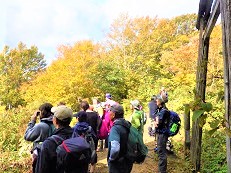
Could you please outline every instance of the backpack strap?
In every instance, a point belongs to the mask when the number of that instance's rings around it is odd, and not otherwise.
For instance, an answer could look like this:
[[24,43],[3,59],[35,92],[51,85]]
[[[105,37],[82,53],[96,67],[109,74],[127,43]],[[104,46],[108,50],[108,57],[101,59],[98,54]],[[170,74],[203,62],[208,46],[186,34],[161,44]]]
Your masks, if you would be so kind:
[[47,139],[50,139],[55,142],[57,146],[61,144],[64,140],[63,138],[57,135],[53,135],[49,138]]

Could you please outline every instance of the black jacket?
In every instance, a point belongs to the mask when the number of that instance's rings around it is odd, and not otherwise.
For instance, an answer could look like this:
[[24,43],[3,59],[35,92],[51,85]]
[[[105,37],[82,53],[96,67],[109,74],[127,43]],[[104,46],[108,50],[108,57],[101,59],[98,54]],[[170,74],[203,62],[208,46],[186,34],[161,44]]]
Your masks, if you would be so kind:
[[[57,145],[55,141],[50,137],[43,142],[40,153],[38,161],[36,167],[36,173],[61,173],[60,170],[56,170],[56,164],[57,158],[56,151]],[[67,127],[65,128],[61,128],[57,129],[54,133],[54,135],[57,135],[64,139],[64,140],[70,138],[72,135],[73,130],[71,127]]]

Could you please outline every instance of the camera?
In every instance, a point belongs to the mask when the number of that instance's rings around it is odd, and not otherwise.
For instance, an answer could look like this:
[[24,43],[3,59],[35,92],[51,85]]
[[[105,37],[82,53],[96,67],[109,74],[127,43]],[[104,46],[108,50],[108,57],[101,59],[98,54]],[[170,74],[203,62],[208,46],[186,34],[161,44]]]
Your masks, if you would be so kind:
[[40,115],[40,111],[39,110],[36,114],[36,116],[39,116]]

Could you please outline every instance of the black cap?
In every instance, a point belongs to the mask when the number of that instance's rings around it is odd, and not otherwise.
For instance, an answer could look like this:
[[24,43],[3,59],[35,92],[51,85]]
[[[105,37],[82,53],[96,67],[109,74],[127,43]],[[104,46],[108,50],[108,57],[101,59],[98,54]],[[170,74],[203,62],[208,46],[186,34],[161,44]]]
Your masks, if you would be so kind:
[[87,113],[84,111],[80,111],[72,116],[75,116],[73,117],[79,118],[83,118],[87,117]]

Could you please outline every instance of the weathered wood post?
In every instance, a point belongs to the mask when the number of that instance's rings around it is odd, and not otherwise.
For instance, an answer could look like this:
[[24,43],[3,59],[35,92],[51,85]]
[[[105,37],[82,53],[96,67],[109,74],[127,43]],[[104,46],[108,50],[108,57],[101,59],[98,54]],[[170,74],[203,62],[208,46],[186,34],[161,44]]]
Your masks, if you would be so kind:
[[[198,20],[201,23],[197,24],[197,28],[199,27],[200,31],[199,40],[199,45],[198,58],[197,67],[196,86],[195,101],[200,101],[204,102],[205,100],[206,82],[207,70],[208,58],[209,46],[210,36],[213,29],[219,16],[220,12],[220,0],[214,0],[214,3],[212,13],[210,13],[210,11],[212,4],[213,0],[200,0]],[[202,127],[199,126],[199,120],[197,120],[193,123],[192,130],[191,151],[191,160],[194,167],[195,172],[199,172],[200,170],[201,154],[202,132]],[[209,15],[209,20],[208,18]]]
[[[195,101],[199,100],[204,101],[205,101],[206,80],[207,76],[208,53],[209,49],[209,37],[204,39],[203,40],[204,22],[205,22],[203,18],[201,18],[200,23],[200,27],[199,46],[198,59],[197,66],[196,85]],[[198,119],[193,122],[192,131],[191,153],[191,160],[195,171],[198,172],[200,171],[201,156],[201,152],[202,132],[202,128],[199,124],[199,120]]]
[[[231,16],[231,0],[222,0],[220,1],[221,5],[221,11],[222,31],[222,35],[223,49],[224,65],[224,69],[225,97],[225,119],[227,120],[226,127],[231,130],[231,99],[231,92],[230,94],[231,88],[231,84],[230,86],[231,78],[231,20],[230,22]],[[231,173],[231,140],[230,136],[227,135],[226,139],[227,157],[228,173]]]
[[189,158],[188,157],[190,153],[190,111],[189,104],[185,104],[184,118],[184,122],[185,136],[184,152],[185,158]]

